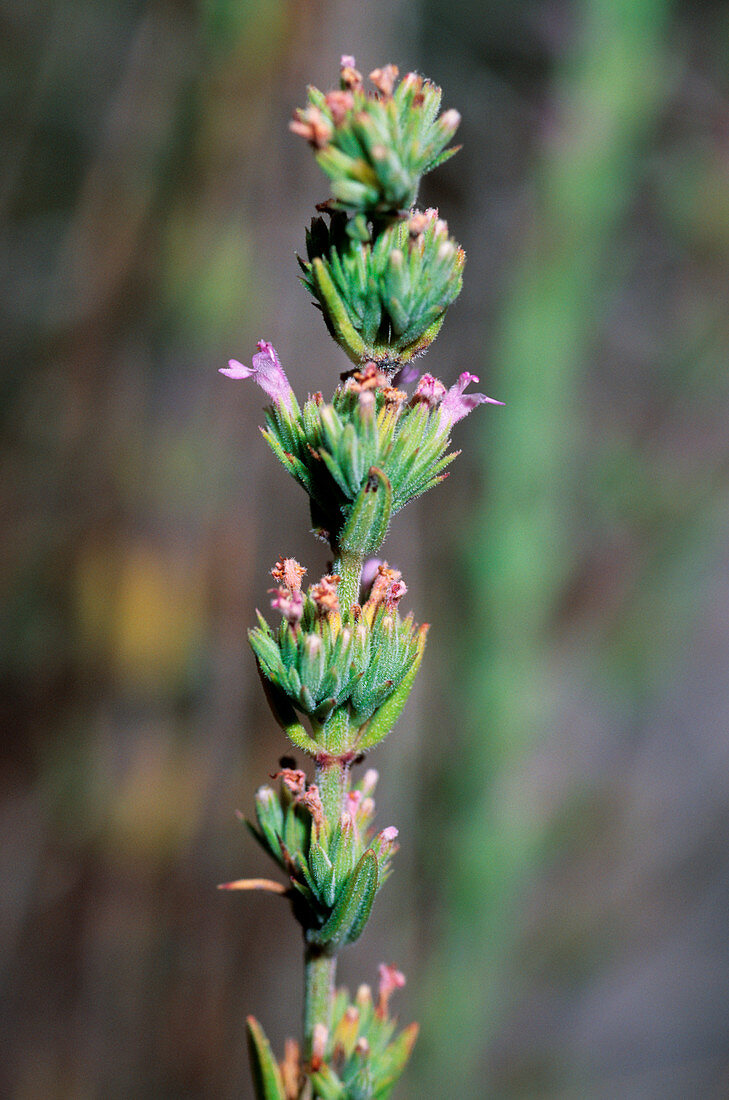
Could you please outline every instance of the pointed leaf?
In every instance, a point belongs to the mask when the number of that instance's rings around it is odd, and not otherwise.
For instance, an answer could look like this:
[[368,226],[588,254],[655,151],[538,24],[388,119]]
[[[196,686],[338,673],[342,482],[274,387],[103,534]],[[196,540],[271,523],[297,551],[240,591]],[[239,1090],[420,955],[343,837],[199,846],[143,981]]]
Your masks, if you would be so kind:
[[422,660],[428,629],[426,625],[420,628],[417,650],[410,667],[397,688],[361,729],[355,744],[358,751],[370,748],[382,741],[390,731],[400,715],[411,690]]
[[246,1020],[249,1050],[256,1100],[287,1100],[279,1067],[272,1053],[269,1042],[255,1017],[249,1016]]
[[334,950],[357,939],[363,930],[369,916],[377,889],[379,876],[377,858],[372,850],[368,849],[363,855],[351,877],[348,887],[337,903],[331,915],[322,928],[317,931],[312,930],[307,934],[310,942]]
[[373,554],[381,545],[386,535],[392,513],[392,490],[389,480],[381,470],[373,465],[353,504],[348,518],[338,540],[340,549],[362,556]]
[[300,721],[288,697],[268,680],[257,665],[260,677],[269,706],[275,719],[295,746],[314,756],[322,749],[307,733]]

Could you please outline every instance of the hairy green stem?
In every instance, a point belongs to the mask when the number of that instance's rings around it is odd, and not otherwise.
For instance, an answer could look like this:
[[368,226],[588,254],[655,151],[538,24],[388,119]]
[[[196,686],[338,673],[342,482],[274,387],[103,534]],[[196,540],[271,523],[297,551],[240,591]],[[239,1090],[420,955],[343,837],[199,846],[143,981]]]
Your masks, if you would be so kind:
[[359,602],[359,592],[363,561],[360,556],[341,550],[334,564],[334,572],[341,577],[338,591],[340,607],[346,609]]
[[[315,1025],[320,1024],[330,1031],[337,957],[309,944],[305,948],[304,1034],[304,1058],[311,1058]],[[328,731],[327,748],[333,758],[317,761],[315,779],[329,828],[333,828],[340,817],[349,785],[350,765],[335,757],[349,750],[349,725],[346,713],[343,709],[339,723],[335,720]],[[340,607],[347,608],[358,602],[362,564],[362,557],[340,552],[333,569],[341,578],[339,589]]]
[[304,1059],[311,1058],[315,1024],[321,1024],[329,1031],[331,1030],[334,987],[337,959],[336,955],[327,954],[320,949],[308,944],[305,953],[304,1027]]
[[[337,957],[308,943],[305,950],[304,1028],[304,1058],[311,1057],[315,1024],[321,1024],[330,1032]],[[345,797],[349,788],[350,766],[336,759],[317,762],[315,773],[315,781],[318,787],[324,811],[329,827],[333,828],[341,814]]]
[[349,766],[336,759],[328,762],[317,763],[315,770],[315,782],[318,788],[326,818],[330,828],[334,827],[341,814],[345,796],[349,787]]

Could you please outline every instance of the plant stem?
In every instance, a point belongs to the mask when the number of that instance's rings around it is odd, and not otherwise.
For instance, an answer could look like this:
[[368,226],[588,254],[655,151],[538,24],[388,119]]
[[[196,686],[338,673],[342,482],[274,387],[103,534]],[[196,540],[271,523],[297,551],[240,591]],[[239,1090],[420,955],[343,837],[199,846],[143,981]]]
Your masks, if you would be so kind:
[[[308,943],[305,950],[304,1028],[304,1058],[311,1057],[314,1028],[317,1023],[323,1024],[327,1030],[331,1031],[331,1018],[337,958],[335,954],[329,954]],[[318,787],[327,821],[332,829],[339,819],[349,785],[349,766],[337,760],[316,764],[315,781]]]
[[340,607],[346,609],[359,602],[360,582],[363,562],[360,556],[341,550],[334,564],[334,570],[341,578],[338,591]]
[[331,762],[317,763],[315,770],[315,782],[318,788],[327,821],[331,829],[337,823],[342,811],[344,799],[349,787],[349,767],[337,759]]
[[[337,957],[307,943],[305,951],[304,1032],[304,1058],[311,1057],[315,1024],[322,1024],[330,1032]],[[333,828],[340,818],[349,784],[350,769],[348,764],[336,759],[316,763],[315,780],[329,827]],[[340,606],[345,609],[358,602],[362,564],[361,557],[341,551],[334,564],[334,570],[341,578],[339,589]],[[344,710],[341,722],[329,731],[328,750],[334,755],[347,751],[349,727]]]
[[337,957],[323,952],[320,948],[308,944],[305,951],[304,1029],[304,1059],[311,1057],[315,1024],[322,1024],[330,1033]]

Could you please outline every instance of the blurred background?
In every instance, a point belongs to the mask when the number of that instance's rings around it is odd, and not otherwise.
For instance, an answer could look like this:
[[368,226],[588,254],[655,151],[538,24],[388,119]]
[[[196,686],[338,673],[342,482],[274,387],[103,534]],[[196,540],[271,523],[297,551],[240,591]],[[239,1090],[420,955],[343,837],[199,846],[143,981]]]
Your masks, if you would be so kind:
[[465,288],[426,364],[448,383],[469,368],[505,409],[483,408],[455,429],[460,456],[448,482],[399,516],[386,549],[409,583],[408,605],[433,629],[416,693],[397,730],[369,759],[380,771],[379,825],[398,824],[403,847],[365,937],[342,956],[341,978],[355,988],[384,958],[408,972],[399,1015],[424,1025],[400,1098],[635,1100],[729,1097],[729,445],[729,7],[720,0],[307,0],[0,0],[0,99],[7,150],[0,170],[2,569],[0,817],[0,1094],[18,1100],[251,1098],[242,1021],[255,1012],[277,1048],[300,1027],[301,950],[295,925],[280,898],[215,892],[217,882],[270,871],[237,819],[288,746],[265,710],[245,636],[278,554],[296,555],[318,577],[327,554],[308,534],[306,501],[260,440],[261,395],[216,374],[231,355],[247,361],[260,337],[274,342],[296,391],[328,391],[345,365],[298,282],[294,253],[327,182],[286,125],[308,82],[334,86],[341,52],[352,52],[364,72],[389,61],[429,74],[462,113],[462,152],[425,182],[422,201],[438,206],[468,253]]

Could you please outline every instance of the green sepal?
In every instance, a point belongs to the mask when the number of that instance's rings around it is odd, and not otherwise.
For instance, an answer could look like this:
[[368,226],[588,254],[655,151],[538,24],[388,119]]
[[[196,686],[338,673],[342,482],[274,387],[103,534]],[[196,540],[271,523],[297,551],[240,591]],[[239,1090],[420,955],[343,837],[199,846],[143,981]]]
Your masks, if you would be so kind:
[[278,438],[276,426],[271,429],[260,429],[261,433],[276,456],[286,470],[294,476],[308,493],[311,487],[311,480],[305,465],[291,453],[286,451]]
[[445,150],[428,164],[427,171],[431,171],[443,164],[462,149],[462,145],[455,145]]
[[270,1044],[258,1022],[253,1016],[248,1016],[246,1022],[249,1050],[256,1100],[286,1100],[286,1095],[280,1069],[272,1053]]
[[312,263],[319,290],[327,305],[327,317],[337,341],[350,359],[357,365],[367,358],[365,342],[352,324],[345,305],[324,263],[317,256]]
[[335,893],[335,870],[329,857],[321,846],[316,841],[312,841],[309,852],[309,866],[317,888],[317,894],[326,905],[333,906]]
[[346,944],[355,942],[363,930],[367,922],[378,886],[379,875],[377,858],[372,850],[368,849],[362,856],[351,877],[347,888],[338,901],[331,915],[321,929],[308,931],[307,938],[311,943],[324,947],[333,952]]
[[285,817],[281,840],[290,855],[294,859],[307,843],[310,825],[295,802],[288,807]]
[[296,852],[294,859],[294,863],[295,867],[303,879],[305,885],[314,899],[319,899],[319,891],[316,882],[309,865],[306,860],[300,852]]
[[375,1100],[386,1100],[395,1084],[403,1072],[410,1057],[419,1031],[418,1023],[412,1023],[404,1029],[386,1049],[378,1061],[378,1070],[386,1074],[374,1094]]
[[311,1081],[314,1086],[317,1100],[347,1100],[349,1093],[335,1072],[328,1064],[323,1064],[321,1068],[311,1074]]
[[380,468],[373,466],[353,503],[350,514],[338,539],[340,549],[361,557],[375,553],[381,545],[387,533],[392,511],[392,490],[390,481]]
[[[256,792],[255,799],[256,815],[261,837],[272,856],[277,860],[281,861],[281,854],[280,839],[284,831],[284,815],[281,805],[280,800],[270,788],[262,788]],[[272,798],[266,799],[261,795],[262,790],[270,791]],[[257,831],[253,831],[255,836]]]
[[335,828],[330,844],[330,858],[333,865],[336,882],[341,885],[346,883],[354,868],[356,855],[356,841],[354,827],[351,817],[343,822],[341,817]]
[[421,663],[424,651],[428,627],[425,625],[420,628],[417,649],[411,665],[401,682],[384,703],[361,728],[355,744],[358,752],[372,747],[382,741],[392,728],[403,710]]

